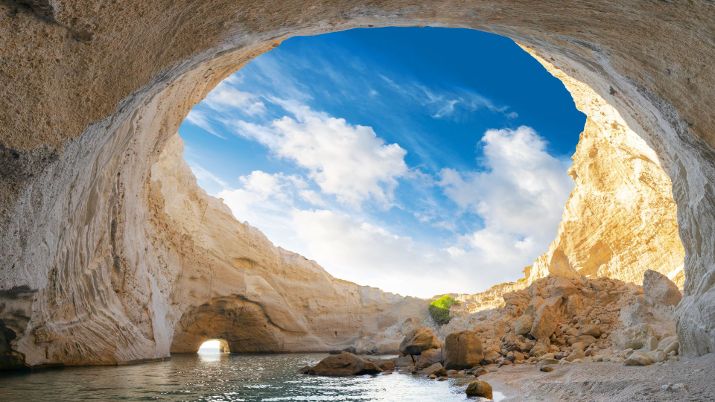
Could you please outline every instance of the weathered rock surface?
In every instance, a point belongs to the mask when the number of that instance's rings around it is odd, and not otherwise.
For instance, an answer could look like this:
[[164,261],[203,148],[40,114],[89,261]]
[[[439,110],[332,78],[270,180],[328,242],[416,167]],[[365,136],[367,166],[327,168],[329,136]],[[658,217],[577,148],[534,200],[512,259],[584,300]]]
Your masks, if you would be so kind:
[[489,399],[493,399],[493,393],[491,385],[485,381],[480,380],[476,380],[469,383],[465,391],[467,396],[472,396],[481,397]]
[[442,349],[429,349],[425,350],[420,354],[415,363],[415,368],[419,370],[427,367],[435,363],[439,363],[443,362],[443,353]]
[[536,57],[553,75],[562,80],[573,97],[577,108],[588,116],[575,153],[569,173],[575,182],[574,188],[567,202],[557,236],[547,252],[536,260],[528,272],[530,280],[551,274],[564,275],[578,274],[590,277],[607,277],[638,284],[642,282],[644,272],[650,269],[675,278],[683,266],[684,250],[679,236],[671,180],[663,169],[656,153],[641,137],[632,130],[620,114],[592,89],[573,79],[547,61]]
[[424,351],[431,349],[436,349],[441,347],[441,343],[431,328],[425,327],[421,327],[406,334],[399,346],[400,353],[407,355],[419,355]]
[[446,369],[469,369],[479,364],[484,357],[481,342],[479,338],[479,334],[473,331],[462,331],[457,333],[452,333],[446,336],[444,347],[444,365]]
[[304,370],[303,373],[306,374],[324,376],[351,376],[369,374],[378,374],[383,371],[378,365],[368,360],[359,357],[351,353],[345,352],[335,355],[331,355],[325,358],[315,365]]
[[645,300],[652,305],[659,305],[674,306],[678,304],[682,298],[682,295],[677,286],[665,276],[653,270],[647,270],[644,274],[643,284]]
[[447,372],[441,363],[435,363],[421,370],[420,373],[429,377],[429,376],[433,376],[437,377],[442,376],[446,376]]
[[[507,35],[530,49],[571,90],[578,107],[590,116],[572,169],[577,182],[558,236],[546,254],[527,273],[529,277],[557,274],[608,275],[637,283],[646,268],[672,275],[681,262],[666,179],[670,178],[685,255],[685,294],[676,311],[680,348],[688,355],[715,351],[715,225],[715,94],[712,90],[715,60],[715,23],[710,2],[649,2],[577,1],[565,8],[561,2],[448,1],[413,3],[385,0],[361,4],[350,2],[285,1],[277,8],[274,3],[208,0],[199,7],[187,1],[107,2],[100,7],[74,0],[0,3],[0,190],[0,327],[3,337],[0,354],[3,364],[101,364],[167,356],[176,336],[185,346],[201,338],[192,322],[208,316],[202,304],[236,309],[242,299],[253,323],[268,323],[268,345],[283,344],[283,351],[318,345],[338,349],[380,329],[392,334],[401,324],[375,317],[402,315],[385,294],[334,280],[299,257],[267,246],[268,241],[247,225],[227,229],[228,210],[198,195],[194,181],[171,181],[151,171],[190,108],[231,72],[288,36],[367,26],[435,24],[483,29]],[[290,296],[295,276],[311,296],[328,288],[325,302]],[[516,336],[504,344],[526,349],[530,344]],[[580,303],[576,297],[561,301],[567,310]],[[501,322],[491,331],[504,334],[511,324]],[[230,253],[216,248],[237,239]],[[338,303],[346,292],[352,294],[346,308]],[[182,210],[182,215],[164,211],[164,206]],[[218,223],[215,232],[202,229]]]

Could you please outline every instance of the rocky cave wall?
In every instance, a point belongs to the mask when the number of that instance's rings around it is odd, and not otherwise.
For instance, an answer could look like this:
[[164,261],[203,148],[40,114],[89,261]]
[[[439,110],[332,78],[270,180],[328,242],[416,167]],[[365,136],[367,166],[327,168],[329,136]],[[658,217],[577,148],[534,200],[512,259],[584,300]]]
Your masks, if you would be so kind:
[[[344,317],[386,317],[382,328],[393,327],[395,314],[383,313],[398,304],[410,311],[411,302],[340,282],[296,256],[266,246],[266,239],[244,226],[203,230],[210,225],[181,226],[182,219],[221,223],[227,211],[188,187],[183,192],[151,168],[161,159],[186,112],[216,84],[241,65],[291,35],[313,34],[361,26],[432,25],[481,29],[511,37],[569,77],[593,90],[652,150],[672,182],[679,232],[685,251],[685,296],[679,307],[678,333],[684,354],[700,354],[715,351],[715,205],[715,132],[713,81],[715,74],[715,6],[710,2],[645,2],[575,1],[564,7],[563,2],[491,1],[469,2],[454,0],[415,2],[388,0],[359,4],[347,1],[203,1],[107,2],[72,0],[4,1],[0,3],[0,217],[0,361],[3,365],[82,364],[116,363],[166,356],[171,349],[187,350],[204,335],[194,333],[191,315],[201,319],[206,306],[243,312],[268,331],[279,331],[289,347],[345,345],[350,336],[323,333],[328,324]],[[335,306],[305,306],[291,295],[294,288],[312,292],[311,281],[323,275],[329,291],[318,300],[333,301],[336,294],[351,307],[333,314]],[[236,237],[242,239],[227,253],[213,247]],[[551,256],[575,250],[565,242],[551,247]],[[246,294],[264,288],[271,296],[257,301]],[[532,272],[555,271],[550,257]],[[173,205],[194,213],[168,214]],[[214,277],[216,287],[197,286]],[[308,278],[305,284],[291,275],[295,272]],[[568,260],[572,269],[580,270],[576,260]]]

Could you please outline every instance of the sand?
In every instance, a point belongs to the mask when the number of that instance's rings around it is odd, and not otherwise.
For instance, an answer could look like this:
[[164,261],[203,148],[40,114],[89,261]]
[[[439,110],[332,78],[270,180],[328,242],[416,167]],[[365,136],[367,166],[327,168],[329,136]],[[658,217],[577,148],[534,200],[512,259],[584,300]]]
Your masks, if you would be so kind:
[[578,363],[562,365],[554,365],[555,370],[548,373],[539,371],[535,364],[527,364],[501,367],[495,371],[480,377],[506,396],[506,401],[557,401],[561,400],[574,401],[715,401],[715,352],[700,357],[642,367],[625,366],[620,363],[607,362],[599,363]]

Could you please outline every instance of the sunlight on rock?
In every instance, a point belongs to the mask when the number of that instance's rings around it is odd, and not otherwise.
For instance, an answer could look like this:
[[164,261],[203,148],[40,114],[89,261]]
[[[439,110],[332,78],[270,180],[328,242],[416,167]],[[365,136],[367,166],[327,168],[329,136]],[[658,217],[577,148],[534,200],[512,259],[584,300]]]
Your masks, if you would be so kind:
[[199,348],[197,353],[201,355],[217,355],[230,353],[228,343],[224,340],[217,339],[214,339],[203,342]]

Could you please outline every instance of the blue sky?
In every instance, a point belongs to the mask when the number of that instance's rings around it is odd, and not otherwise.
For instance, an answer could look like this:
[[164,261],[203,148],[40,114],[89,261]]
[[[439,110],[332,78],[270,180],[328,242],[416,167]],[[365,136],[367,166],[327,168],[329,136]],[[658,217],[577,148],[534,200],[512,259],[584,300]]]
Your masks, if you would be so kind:
[[572,183],[566,172],[586,118],[575,107],[563,85],[509,39],[477,31],[433,28],[387,28],[353,30],[311,37],[292,37],[270,52],[259,57],[224,81],[193,109],[178,131],[185,142],[185,157],[203,188],[224,200],[237,218],[261,229],[275,244],[314,259],[337,277],[403,294],[426,296],[447,292],[477,292],[497,282],[519,278],[522,269],[544,251],[553,238]]

